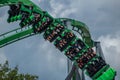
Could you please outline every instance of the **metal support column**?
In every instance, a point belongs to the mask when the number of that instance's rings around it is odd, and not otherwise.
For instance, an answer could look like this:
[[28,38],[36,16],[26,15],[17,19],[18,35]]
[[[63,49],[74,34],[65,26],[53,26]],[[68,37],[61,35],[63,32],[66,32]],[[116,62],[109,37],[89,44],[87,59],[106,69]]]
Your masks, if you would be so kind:
[[100,42],[95,42],[96,52],[99,56],[101,56],[105,61],[105,58],[101,47]]
[[[73,63],[68,59],[67,62],[68,62],[67,67],[68,65],[68,75],[65,80],[82,80],[82,78],[79,72],[79,68]],[[74,75],[75,78],[73,78]]]

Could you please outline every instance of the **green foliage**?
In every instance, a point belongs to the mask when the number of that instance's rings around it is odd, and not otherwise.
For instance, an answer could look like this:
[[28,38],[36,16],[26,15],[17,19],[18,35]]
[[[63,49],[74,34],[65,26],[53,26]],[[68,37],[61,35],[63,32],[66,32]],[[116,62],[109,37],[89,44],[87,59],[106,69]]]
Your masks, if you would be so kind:
[[9,64],[7,60],[4,64],[0,64],[0,80],[38,80],[38,76],[27,74],[20,74],[18,71],[18,67],[17,66],[13,69],[9,68]]

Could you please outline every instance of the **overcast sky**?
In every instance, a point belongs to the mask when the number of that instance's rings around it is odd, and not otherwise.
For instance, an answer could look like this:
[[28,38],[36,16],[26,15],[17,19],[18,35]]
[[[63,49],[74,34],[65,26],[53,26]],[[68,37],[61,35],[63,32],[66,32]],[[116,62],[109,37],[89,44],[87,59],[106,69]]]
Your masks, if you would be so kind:
[[[120,46],[120,9],[120,0],[33,0],[34,2],[44,10],[48,11],[51,15],[57,18],[58,17],[64,17],[76,19],[81,21],[88,25],[89,28],[93,39],[101,42],[102,47],[107,63],[117,70],[117,75],[116,80],[120,80],[120,61],[119,63],[120,57]],[[0,63],[3,63],[7,59],[10,63],[11,67],[14,67],[15,65],[19,65],[20,72],[25,73],[29,73],[39,75],[39,79],[42,80],[64,80],[67,75],[67,64],[66,57],[58,50],[51,44],[43,39],[42,35],[38,35],[25,39],[17,42],[5,47],[0,49]],[[14,23],[8,24],[7,21],[8,14],[7,13],[8,7],[3,7],[5,8],[0,8],[0,34],[13,29],[19,27],[18,23]],[[91,80],[89,79],[87,78],[87,80]]]

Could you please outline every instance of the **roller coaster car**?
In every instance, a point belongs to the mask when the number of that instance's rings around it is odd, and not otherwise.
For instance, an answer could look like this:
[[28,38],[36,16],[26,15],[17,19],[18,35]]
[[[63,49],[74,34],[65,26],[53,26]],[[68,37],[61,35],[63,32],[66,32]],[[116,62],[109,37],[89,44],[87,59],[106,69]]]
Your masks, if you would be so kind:
[[[58,24],[54,24],[49,27],[45,32],[44,35],[44,39],[45,39],[51,42],[55,40],[62,32],[64,30],[64,26],[61,25],[57,23]],[[54,27],[53,28],[53,26],[54,26]]]
[[8,12],[9,16],[7,21],[10,23],[11,22],[15,21],[20,20],[22,16],[20,14],[20,5],[11,5],[10,7],[10,11],[9,9]]
[[61,37],[58,37],[54,44],[60,51],[62,51],[66,49],[72,40],[73,40],[77,37],[71,32],[72,31],[66,30],[59,36]]
[[86,44],[85,46],[84,42],[79,39],[75,39],[77,40],[73,41],[72,45],[65,51],[65,56],[66,54],[68,58],[72,60],[74,60],[78,59],[81,55],[83,52],[84,54],[84,51],[88,50],[86,48]]
[[[79,67],[82,69],[83,69],[88,62],[97,55],[92,51],[94,50],[90,49],[88,49],[90,50],[86,52],[78,59],[75,61],[77,62]],[[90,52],[89,53],[89,51],[90,51]]]
[[30,25],[32,20],[33,20],[34,16],[30,14],[32,14],[31,8],[32,9],[31,7],[33,6],[29,6],[25,7],[25,5],[23,10],[22,7],[23,9],[23,5],[19,4],[16,5],[10,5],[10,10],[8,11],[9,15],[9,17],[7,21],[10,23],[11,22],[18,21],[16,20],[21,20],[20,24],[18,24],[22,27],[26,26],[27,24]]
[[[38,25],[36,25],[35,29],[34,27],[34,32],[37,33],[43,33],[41,32],[46,31],[49,26],[49,25],[53,23],[53,19],[48,13],[44,11],[43,14],[44,12],[44,16],[40,17],[42,18],[38,17],[37,23],[38,21]],[[40,18],[40,22],[39,20]],[[35,20],[36,20],[36,19],[35,18]]]
[[32,6],[27,6],[23,4],[20,3],[15,5],[10,5],[10,9],[8,13],[9,13],[8,23],[9,22],[13,22],[18,20],[22,20],[21,21],[19,25],[22,27],[26,27],[24,26],[31,25],[32,23],[33,27],[36,26],[34,23],[36,23],[40,21],[41,23],[42,24],[36,27],[38,28],[35,27],[34,30],[35,28],[34,32],[42,32],[47,28],[50,23],[52,23],[53,19],[53,17],[49,15],[46,11],[37,11],[33,9],[35,8],[31,5]]
[[74,49],[74,46],[71,46],[65,53],[65,54],[69,59],[73,61],[74,59],[75,61],[75,58],[79,51],[78,49]]
[[41,21],[41,25],[37,27],[39,28],[36,28],[35,32],[39,32],[40,33],[44,31],[48,28],[50,23],[52,22],[49,17],[44,17]]
[[75,60],[76,56],[77,58],[79,54],[82,54],[80,53],[81,49],[80,50],[78,45],[76,45],[76,41],[73,43],[74,44],[69,47],[68,48],[65,52],[65,55],[71,60]]
[[25,18],[22,18],[22,19],[19,25],[23,28],[23,27],[28,26],[32,24],[33,24],[34,20],[35,20],[35,16],[33,14],[29,16],[28,15],[24,15]]
[[106,65],[105,61],[100,57],[97,58],[97,59],[93,61],[88,65],[86,69],[90,77],[94,76],[96,73]]
[[61,51],[62,51],[67,47],[68,43],[65,39],[57,38],[57,40],[55,42],[55,46]]
[[67,29],[66,28],[60,36],[62,38],[66,39],[68,42],[76,38],[76,37],[72,31]]

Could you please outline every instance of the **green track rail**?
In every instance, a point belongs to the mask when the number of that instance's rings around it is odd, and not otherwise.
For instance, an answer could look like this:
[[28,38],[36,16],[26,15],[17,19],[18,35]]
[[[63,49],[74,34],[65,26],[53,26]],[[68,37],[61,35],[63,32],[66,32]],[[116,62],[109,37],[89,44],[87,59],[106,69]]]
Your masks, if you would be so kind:
[[28,37],[35,35],[33,32],[33,28],[31,27],[27,27],[23,28],[22,29],[20,28],[13,30],[9,32],[5,33],[1,35],[0,36],[0,48],[15,42],[17,41],[25,38]]

